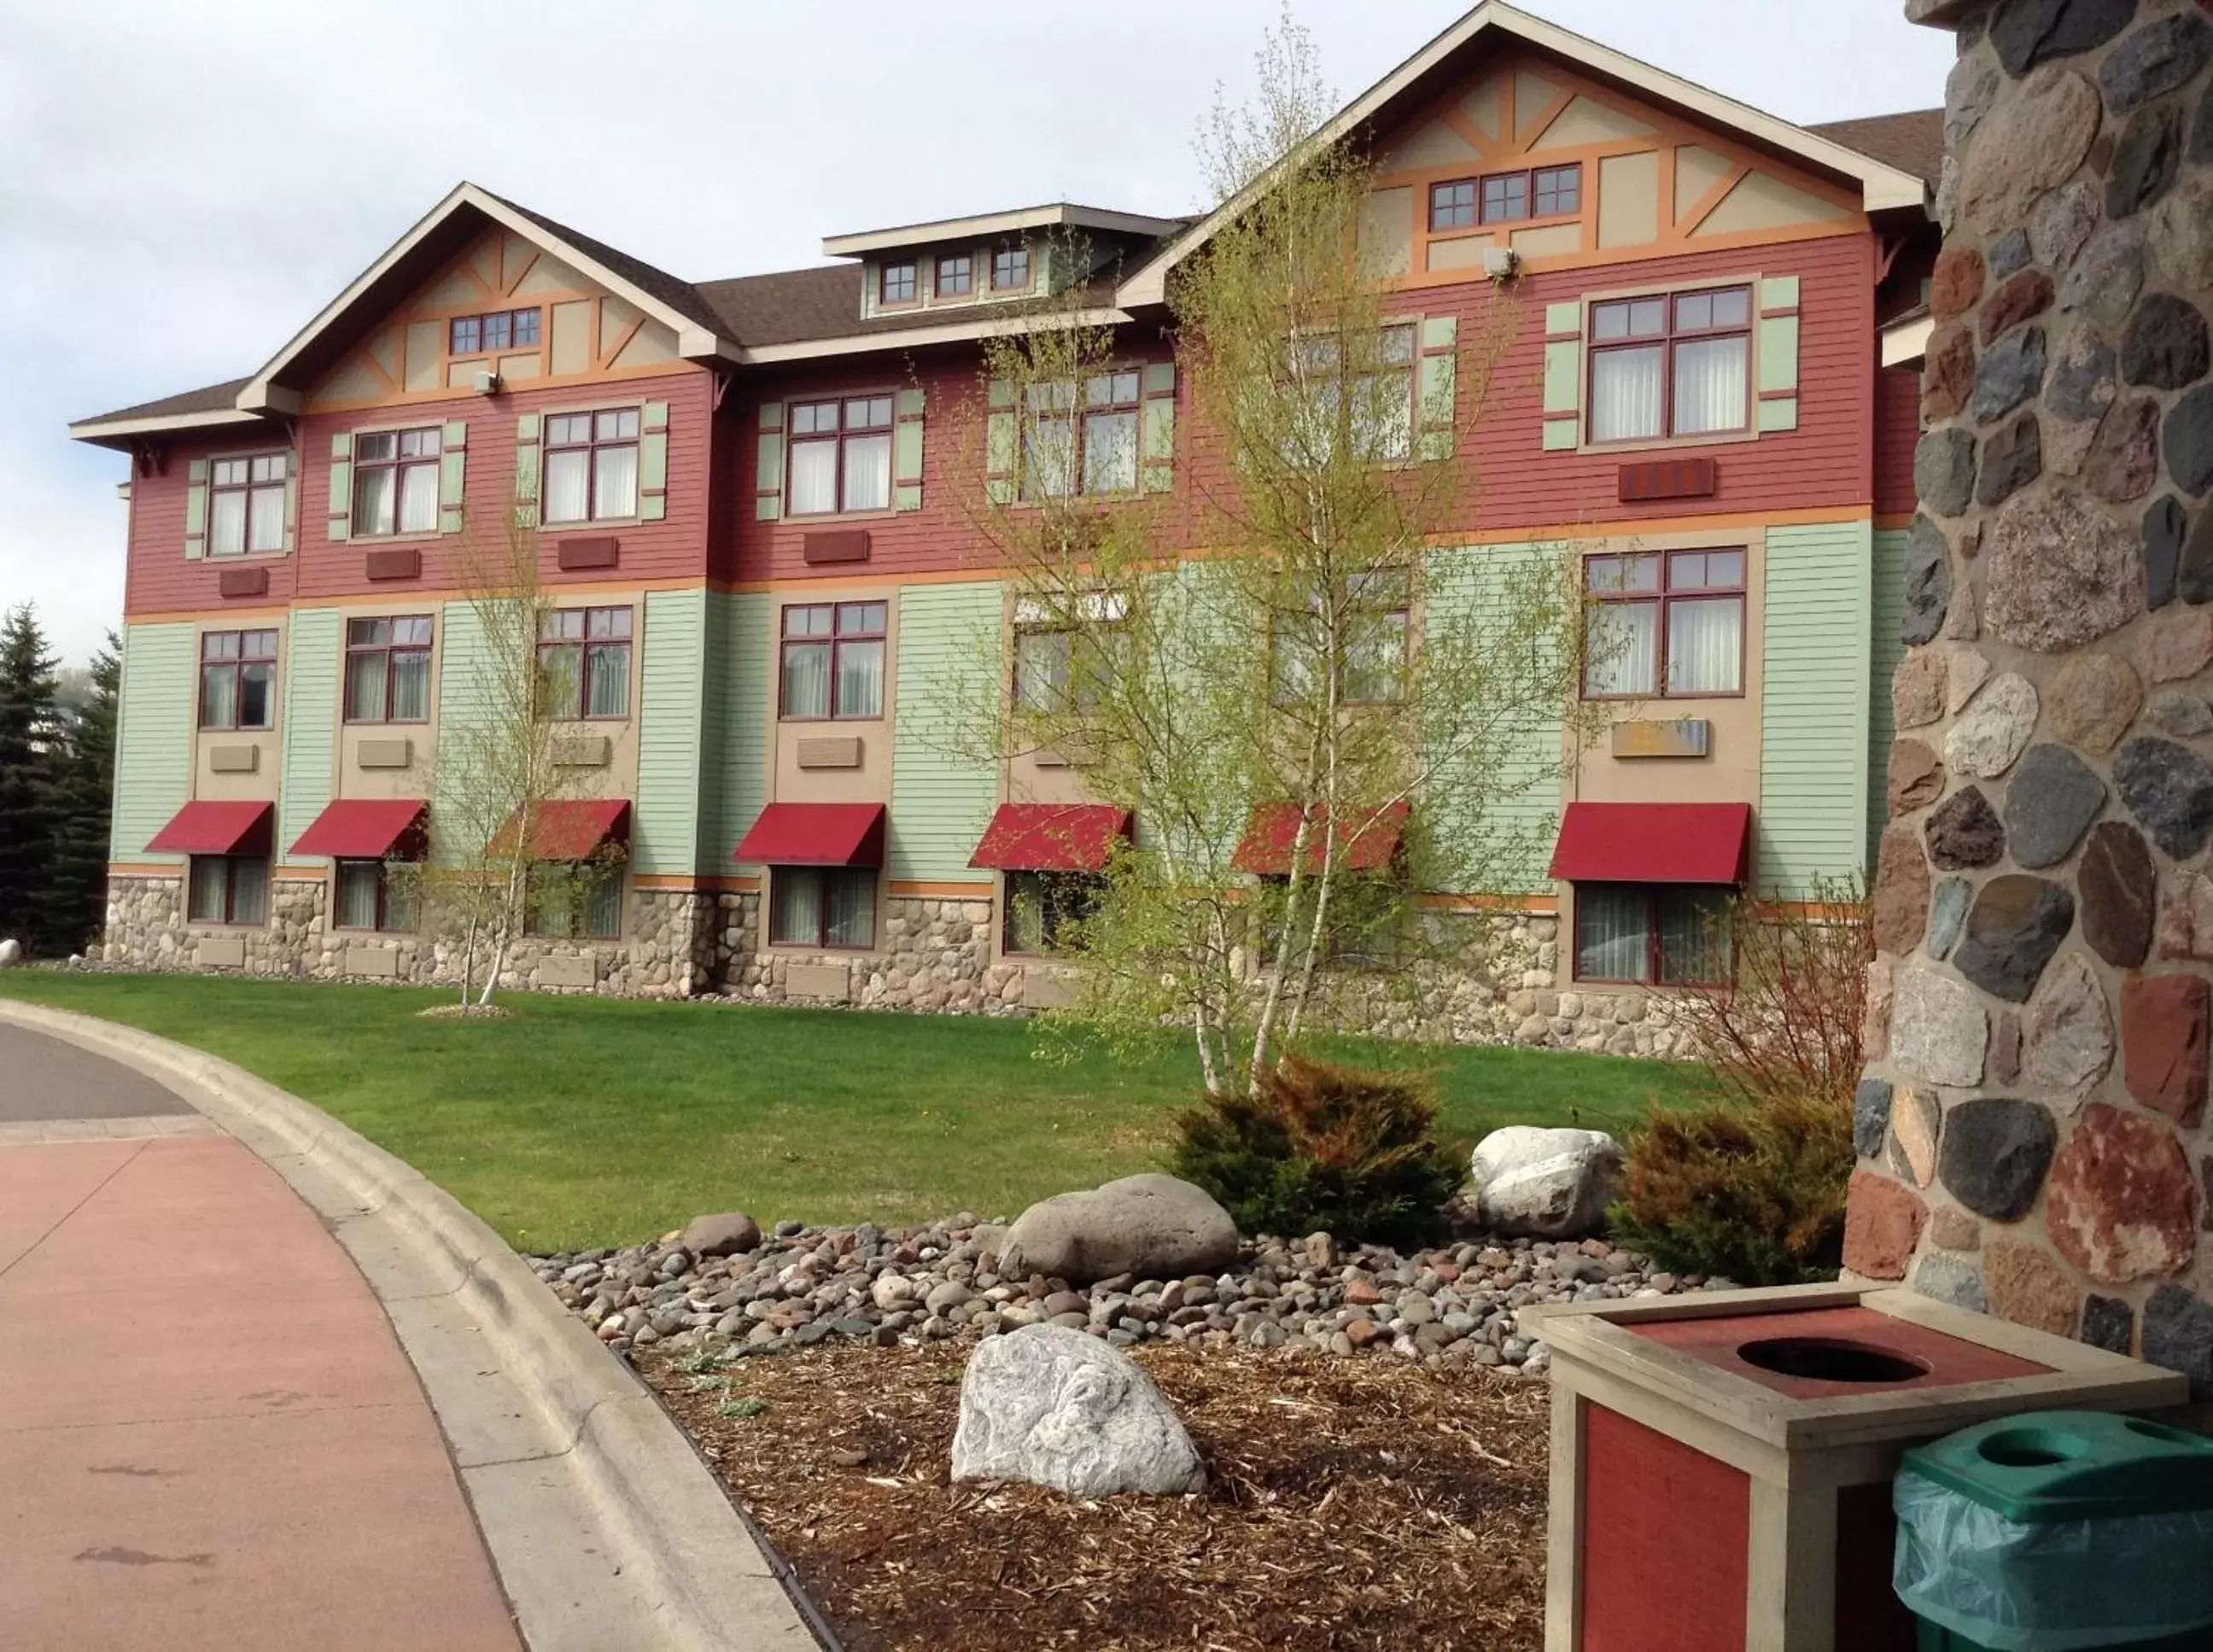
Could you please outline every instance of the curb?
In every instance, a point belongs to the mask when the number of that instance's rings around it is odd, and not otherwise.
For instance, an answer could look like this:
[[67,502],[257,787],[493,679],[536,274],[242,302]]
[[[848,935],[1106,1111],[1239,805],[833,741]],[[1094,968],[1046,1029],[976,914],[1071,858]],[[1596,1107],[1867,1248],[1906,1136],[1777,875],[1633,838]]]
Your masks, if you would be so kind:
[[[450,1301],[461,1310],[479,1354],[490,1356],[503,1379],[528,1415],[474,1419],[509,1443],[518,1425],[552,1446],[532,1451],[487,1446],[476,1469],[558,1466],[582,1497],[584,1534],[498,1528],[458,1448],[453,1454],[527,1641],[536,1652],[594,1644],[573,1597],[582,1581],[564,1572],[559,1547],[596,1557],[609,1575],[594,1587],[617,1588],[631,1646],[679,1652],[730,1652],[835,1646],[816,1632],[821,1618],[783,1563],[729,1498],[652,1392],[549,1294],[536,1276],[489,1227],[422,1173],[303,1100],[218,1058],[116,1022],[0,998],[0,1021],[52,1036],[123,1063],[175,1090],[270,1165],[325,1221],[361,1267],[423,1379],[452,1446],[469,1426],[445,1414],[432,1365],[393,1308]],[[482,1386],[461,1394],[483,1407]]]

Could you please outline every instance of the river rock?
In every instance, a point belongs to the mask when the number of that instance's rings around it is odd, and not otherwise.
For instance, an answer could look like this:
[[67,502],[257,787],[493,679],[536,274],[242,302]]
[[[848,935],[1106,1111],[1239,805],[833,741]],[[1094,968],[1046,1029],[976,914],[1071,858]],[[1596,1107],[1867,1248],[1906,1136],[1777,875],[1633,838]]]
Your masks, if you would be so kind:
[[2094,1102],[2086,1107],[2051,1165],[2046,1198],[2046,1226],[2061,1255],[2095,1283],[2112,1284],[2178,1274],[2194,1259],[2197,1233],[2196,1192],[2187,1156],[2165,1121]]
[[2056,962],[2028,1005],[2023,1021],[2023,1045],[2019,1080],[2032,1091],[2060,1102],[2069,1112],[2080,1104],[2110,1067],[2114,1052],[2114,1027],[2102,990],[2092,969],[2079,954],[2070,953]]
[[2039,712],[2038,695],[2027,678],[2009,672],[1993,679],[1972,706],[1947,732],[1944,754],[1947,769],[1956,775],[1990,778],[2003,774],[2021,754],[2034,728]]
[[1900,639],[1910,645],[1926,644],[1939,634],[1949,607],[1952,588],[1948,546],[1942,530],[1926,515],[1917,515],[1909,532],[1905,567],[1904,607],[1900,625]]
[[1972,887],[1965,878],[1945,878],[1936,885],[1931,896],[1924,948],[1930,957],[1941,960],[1947,957],[1956,942],[1972,897]]
[[2209,984],[2199,975],[2131,976],[2122,984],[2120,997],[2125,1085],[2131,1097],[2187,1129],[2195,1129],[2203,1119],[2208,1096]]
[[1930,860],[1939,869],[1953,872],[1994,865],[2005,851],[2004,826],[1979,789],[1970,785],[1954,794],[1929,816],[1923,826]]
[[1960,516],[1973,495],[1976,471],[1976,441],[1971,430],[1954,427],[1933,430],[1922,436],[1916,448],[1913,467],[1917,494],[1922,508],[1941,516]]
[[2033,327],[2008,337],[1984,352],[1977,369],[1971,411],[1978,423],[1992,424],[2014,411],[2041,390],[2047,360],[2045,332],[2042,327]]
[[1988,1016],[1979,999],[1963,982],[1926,966],[1905,966],[1896,972],[1890,1023],[1890,1054],[1893,1064],[1905,1074],[1926,1082],[1955,1088],[1972,1088],[1982,1082],[1989,1032]]
[[2000,639],[2032,651],[2055,653],[2077,649],[2121,627],[2142,610],[2144,600],[2141,543],[2137,533],[2070,491],[2019,495],[2002,508],[1986,532],[1984,556],[1989,564],[1984,618]]
[[2117,36],[2132,20],[2137,9],[2132,0],[2015,0],[1997,9],[1990,23],[1990,44],[2008,75],[2018,78],[2037,65],[2089,51]]
[[1893,1103],[1893,1088],[1888,1081],[1875,1077],[1863,1077],[1858,1082],[1855,1091],[1853,1130],[1856,1151],[1862,1157],[1874,1157],[1881,1153]]
[[[2143,552],[2148,607],[2156,610],[2173,600],[2177,591],[2188,527],[2188,515],[2179,499],[2169,493],[2155,501],[2146,510],[2140,525]],[[2193,582],[2200,594],[2191,600],[2204,601],[2213,591],[2208,591],[2203,571],[2193,570]]]
[[2192,1398],[2201,1401],[2213,1397],[2213,1306],[2179,1285],[2163,1284],[2153,1292],[2143,1310],[2142,1356],[2147,1361],[2184,1374],[2191,1379]]
[[2213,384],[2198,387],[2179,398],[2168,410],[2162,428],[2162,444],[2169,472],[2176,485],[2192,497],[2203,497],[2213,485]]
[[[1981,124],[1961,163],[1958,213],[1964,223],[1996,228],[2021,223],[2037,199],[2075,173],[2096,133],[2102,113],[2098,93],[2083,76],[2055,65],[2039,70],[2028,87],[2005,101]],[[2128,0],[2108,0],[2126,10]]]
[[1982,1271],[1985,1291],[1991,1309],[2002,1318],[2063,1337],[2073,1336],[2083,1294],[2058,1263],[2035,1245],[2011,1240],[1994,1240],[1983,1252]]
[[1102,1339],[1063,1326],[1033,1325],[979,1343],[964,1373],[951,1465],[953,1480],[1012,1479],[1042,1484],[1073,1497],[1089,1498],[1126,1493],[1180,1495],[1204,1490],[1206,1472],[1183,1424],[1142,1368]]
[[1959,1204],[1982,1216],[2000,1222],[2017,1222],[2033,1205],[2052,1160],[2057,1126],[2049,1111],[2035,1103],[2005,1098],[1979,1097],[1958,1104],[1945,1117],[1939,1159],[1939,1179]]
[[2157,479],[2160,412],[2157,404],[2149,398],[2137,398],[2112,408],[2099,424],[2081,469],[2082,484],[2091,493],[2110,503],[2128,503],[2145,497]]
[[1869,897],[1869,921],[1874,942],[1878,950],[1901,954],[1910,953],[1919,943],[1927,925],[1930,894],[1930,875],[1918,834],[1910,826],[1893,826],[1881,833],[1876,879]]
[[1942,796],[1945,783],[1945,772],[1935,750],[1922,741],[1902,737],[1893,744],[1887,762],[1886,791],[1888,813],[1893,817],[1923,808]]
[[2064,886],[2024,874],[2007,873],[1991,878],[1979,888],[1950,961],[1961,975],[1993,996],[2017,1004],[2027,1001],[2046,966],[2073,924],[2074,900]]
[[2045,698],[2052,728],[2066,742],[2099,754],[2110,750],[2125,734],[2141,706],[2144,692],[2141,679],[2125,659],[2111,653],[2084,653],[2072,655],[2062,664]]
[[2173,294],[2155,293],[2145,297],[2131,317],[2122,339],[2119,360],[2125,381],[2163,390],[2180,390],[2205,376],[2213,357],[2213,344],[2204,314],[2188,301]]
[[1871,1279],[1902,1279],[1927,1214],[1925,1205],[1912,1192],[1897,1181],[1866,1170],[1855,1170],[1850,1180],[1842,1259],[1844,1269]]
[[1234,1220],[1210,1195],[1191,1184],[1161,1173],[1147,1173],[1113,1180],[1094,1190],[1058,1195],[1033,1204],[1015,1220],[1006,1238],[1003,1271],[1015,1276],[1036,1273],[1082,1283],[1126,1273],[1158,1279],[1218,1272],[1235,1259],[1239,1240]]
[[2148,101],[2187,83],[2213,53],[2213,28],[2200,18],[2186,12],[2148,22],[2120,41],[2099,66],[2098,79],[2109,108],[2116,114],[2129,113]]
[[2136,830],[2119,820],[2098,823],[2090,832],[2077,872],[2076,883],[2085,940],[2100,959],[2117,968],[2130,969],[2141,966],[2149,951],[2157,909],[2157,874],[2150,852]]
[[1966,1312],[1981,1314],[1989,1311],[1979,1271],[1974,1263],[1958,1256],[1932,1253],[1923,1255],[1913,1273],[1911,1286],[1918,1294]]
[[2121,802],[2157,845],[2173,858],[2184,861],[2198,853],[2213,831],[2213,769],[2190,750],[2168,740],[2142,735],[2121,746],[2111,765],[2114,787]]
[[2103,807],[2107,795],[2103,782],[2066,747],[2047,743],[2032,747],[2024,753],[2009,783],[2003,819],[2015,863],[2031,869],[2053,865],[2065,859]]
[[1606,1132],[1571,1128],[1507,1126],[1484,1137],[1472,1154],[1471,1172],[1479,1222],[1503,1234],[1558,1239],[1594,1231],[1603,1216],[1624,1158],[1619,1143]]
[[2138,661],[2146,678],[2155,685],[2189,680],[2213,661],[2213,610],[2195,607],[2167,610],[2153,617],[2141,630],[2137,638]]
[[762,1236],[759,1223],[743,1211],[696,1216],[686,1226],[677,1241],[677,1248],[693,1257],[723,1257],[753,1252],[759,1247]]

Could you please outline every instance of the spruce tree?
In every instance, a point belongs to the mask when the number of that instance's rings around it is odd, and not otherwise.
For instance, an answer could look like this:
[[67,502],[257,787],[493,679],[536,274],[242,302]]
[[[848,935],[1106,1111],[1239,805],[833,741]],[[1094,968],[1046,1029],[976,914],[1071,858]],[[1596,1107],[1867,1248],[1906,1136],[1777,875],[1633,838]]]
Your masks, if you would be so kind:
[[10,609],[0,628],[0,938],[15,938],[35,947],[53,858],[57,766],[63,752],[63,730],[56,694],[57,658],[48,647],[32,607],[26,603]]
[[73,718],[56,796],[58,820],[47,900],[38,927],[40,950],[58,957],[88,949],[103,925],[120,671],[119,643],[111,631],[102,650],[94,655],[89,669],[89,694]]

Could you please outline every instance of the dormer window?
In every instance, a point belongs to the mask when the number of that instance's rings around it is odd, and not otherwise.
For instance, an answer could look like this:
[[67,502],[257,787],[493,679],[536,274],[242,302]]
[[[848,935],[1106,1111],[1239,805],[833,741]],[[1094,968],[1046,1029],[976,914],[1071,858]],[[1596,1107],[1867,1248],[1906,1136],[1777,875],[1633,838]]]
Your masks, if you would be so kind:
[[540,341],[540,310],[533,308],[479,315],[455,317],[449,323],[449,354],[456,357],[512,349],[536,349]]
[[973,261],[971,254],[942,254],[936,260],[935,294],[939,299],[971,296],[973,291]]
[[993,254],[991,283],[995,291],[1027,290],[1032,283],[1030,251],[1026,245],[1000,248]]
[[913,302],[918,294],[918,265],[912,260],[882,265],[880,274],[880,300],[886,304],[903,304]]

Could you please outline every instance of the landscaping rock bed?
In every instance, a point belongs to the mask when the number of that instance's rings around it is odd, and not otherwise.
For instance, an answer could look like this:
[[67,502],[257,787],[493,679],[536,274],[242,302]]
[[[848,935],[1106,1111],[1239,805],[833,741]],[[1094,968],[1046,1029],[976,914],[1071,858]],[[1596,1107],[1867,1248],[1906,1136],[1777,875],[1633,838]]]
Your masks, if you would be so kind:
[[[1124,1273],[1081,1288],[1041,1274],[1001,1276],[1008,1228],[963,1213],[941,1224],[896,1229],[778,1223],[751,1247],[711,1256],[685,1248],[679,1233],[647,1245],[531,1256],[530,1265],[617,1351],[730,1346],[745,1355],[776,1354],[828,1344],[916,1346],[978,1338],[1029,1324],[1052,1323],[1098,1334],[1117,1347],[1175,1344],[1203,1349],[1279,1349],[1411,1362],[1433,1369],[1469,1366],[1541,1375],[1550,1358],[1543,1344],[1519,1334],[1515,1310],[1533,1303],[1606,1300],[1726,1284],[1655,1271],[1643,1257],[1603,1242],[1481,1238],[1405,1254],[1370,1246],[1340,1248],[1331,1236],[1242,1241],[1233,1265],[1217,1274],[1143,1280]],[[754,1236],[733,1222],[704,1251]]]

